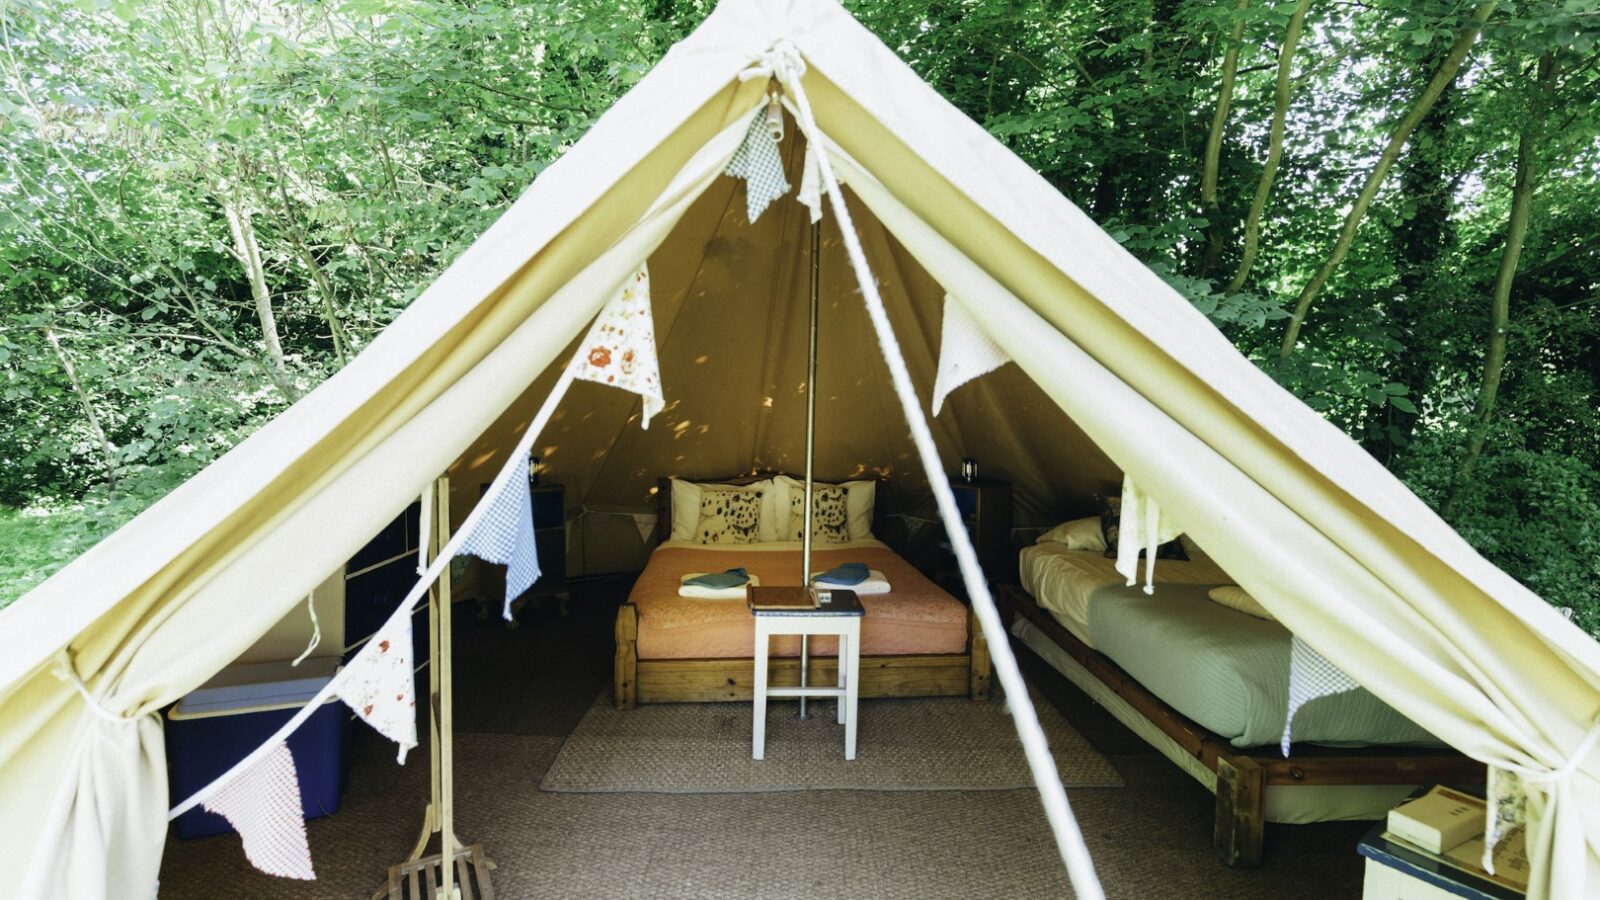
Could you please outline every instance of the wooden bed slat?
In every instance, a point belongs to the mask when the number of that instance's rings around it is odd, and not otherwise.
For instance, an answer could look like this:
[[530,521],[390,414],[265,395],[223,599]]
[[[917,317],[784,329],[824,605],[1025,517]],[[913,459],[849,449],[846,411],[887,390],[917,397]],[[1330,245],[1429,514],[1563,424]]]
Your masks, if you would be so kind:
[[[637,703],[748,701],[753,698],[754,661],[746,659],[637,660]],[[885,656],[861,657],[861,697],[966,696],[970,690],[970,665],[966,654]],[[769,684],[774,687],[799,685],[799,661],[795,658],[781,658],[770,661]],[[830,657],[811,659],[809,678],[811,684],[834,684],[837,677],[837,660]]]

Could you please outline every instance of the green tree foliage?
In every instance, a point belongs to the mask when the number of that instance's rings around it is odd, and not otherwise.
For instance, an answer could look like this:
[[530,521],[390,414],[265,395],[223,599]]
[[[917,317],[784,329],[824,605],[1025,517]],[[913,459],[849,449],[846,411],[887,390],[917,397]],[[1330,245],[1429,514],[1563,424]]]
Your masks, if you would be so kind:
[[[1499,565],[1600,634],[1600,441],[1600,321],[1600,0],[1530,0],[1514,4],[1444,0],[854,0],[851,10],[944,95],[1007,144],[1213,319],[1247,355],[1363,444]],[[0,530],[20,535],[6,577],[14,593],[206,464],[356,354],[606,108],[709,12],[711,0],[230,0],[0,0],[0,388],[4,393],[0,486]]]

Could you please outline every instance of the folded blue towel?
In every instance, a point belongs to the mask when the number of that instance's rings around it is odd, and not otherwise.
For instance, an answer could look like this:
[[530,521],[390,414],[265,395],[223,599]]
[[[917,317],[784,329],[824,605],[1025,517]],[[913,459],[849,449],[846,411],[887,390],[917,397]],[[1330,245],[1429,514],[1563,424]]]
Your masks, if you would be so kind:
[[870,574],[868,567],[865,563],[854,562],[844,564],[814,577],[814,581],[819,583],[846,586],[856,585],[866,580]]
[[712,573],[684,579],[681,584],[718,589],[729,588],[745,584],[750,580],[747,570],[743,568],[733,568],[720,573]]

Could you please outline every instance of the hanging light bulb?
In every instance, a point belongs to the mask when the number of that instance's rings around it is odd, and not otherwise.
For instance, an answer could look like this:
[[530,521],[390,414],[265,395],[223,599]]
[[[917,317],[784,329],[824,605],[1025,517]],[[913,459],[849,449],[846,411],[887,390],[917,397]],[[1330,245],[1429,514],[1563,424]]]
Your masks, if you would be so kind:
[[767,129],[770,136],[775,143],[781,142],[784,136],[784,128],[783,113],[779,95],[776,90],[769,93],[767,106],[765,112]]

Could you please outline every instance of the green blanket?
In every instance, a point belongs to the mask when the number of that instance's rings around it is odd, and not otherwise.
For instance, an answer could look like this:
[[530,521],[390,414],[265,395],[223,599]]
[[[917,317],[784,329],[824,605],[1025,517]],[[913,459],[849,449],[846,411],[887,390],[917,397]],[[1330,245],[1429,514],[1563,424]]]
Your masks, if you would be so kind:
[[[1100,589],[1090,596],[1088,624],[1095,647],[1177,711],[1240,747],[1275,745],[1281,740],[1286,715],[1291,633],[1279,623],[1255,618],[1208,600],[1207,593],[1214,585],[1157,584],[1154,595],[1146,596],[1139,587],[1114,586]],[[1430,734],[1363,689],[1313,700],[1301,708],[1295,719],[1293,740],[1338,745],[1397,744],[1440,744]]]

